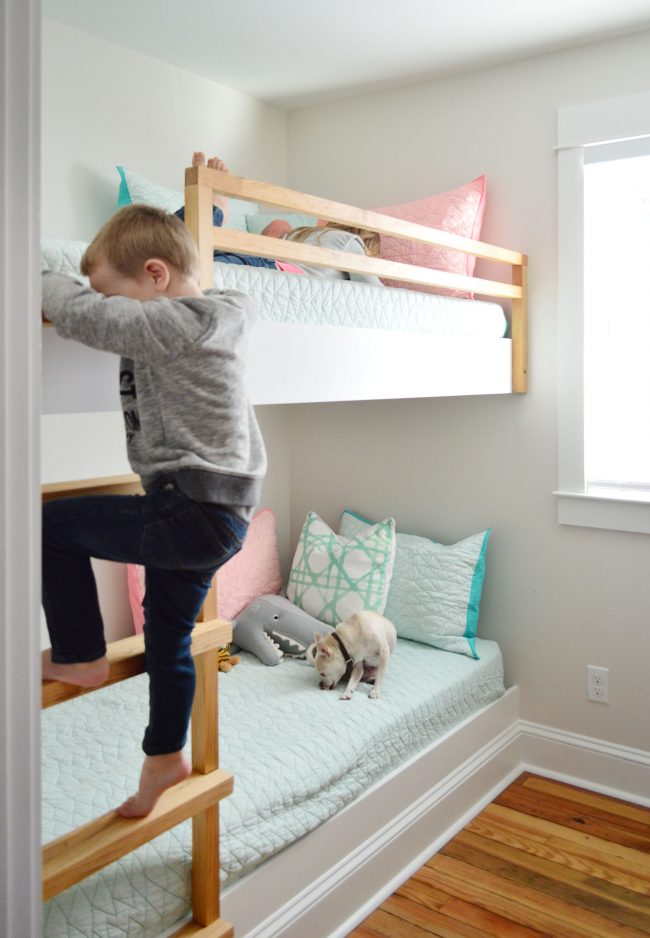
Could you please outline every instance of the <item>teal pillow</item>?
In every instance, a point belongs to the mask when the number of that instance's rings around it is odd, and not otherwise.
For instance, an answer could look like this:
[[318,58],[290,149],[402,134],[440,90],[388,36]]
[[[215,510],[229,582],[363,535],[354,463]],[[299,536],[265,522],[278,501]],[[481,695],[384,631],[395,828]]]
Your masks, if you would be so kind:
[[[121,166],[116,166],[117,170],[120,176],[120,184],[118,192],[118,207],[135,203],[140,203],[152,205],[170,213],[176,212],[184,203],[184,192],[171,189],[125,169]],[[229,198],[228,206],[228,217],[225,228],[247,231],[246,218],[255,216],[249,214],[256,208],[256,204],[248,201]]]
[[[384,615],[394,623],[398,636],[446,650],[478,658],[475,642],[479,615],[479,607],[486,566],[486,550],[491,528],[452,545],[445,545],[421,536],[397,533],[395,563]],[[341,516],[339,534],[345,537],[357,536],[373,524],[347,509]]]
[[317,219],[312,216],[298,213],[279,213],[275,214],[255,214],[246,216],[246,224],[248,232],[256,234],[261,234],[264,229],[274,220],[286,220],[292,228],[302,227],[307,226],[311,227],[317,225]]
[[167,187],[149,180],[120,166],[116,166],[120,177],[120,185],[118,195],[118,206],[121,207],[132,203],[152,205],[170,213],[177,211],[183,205],[184,197],[182,192]]
[[317,514],[309,511],[301,533],[293,561],[286,592],[289,600],[321,621],[334,626],[352,614],[365,609],[384,613],[395,555],[395,523],[392,517],[375,525],[364,525],[362,530],[348,537],[337,536]]

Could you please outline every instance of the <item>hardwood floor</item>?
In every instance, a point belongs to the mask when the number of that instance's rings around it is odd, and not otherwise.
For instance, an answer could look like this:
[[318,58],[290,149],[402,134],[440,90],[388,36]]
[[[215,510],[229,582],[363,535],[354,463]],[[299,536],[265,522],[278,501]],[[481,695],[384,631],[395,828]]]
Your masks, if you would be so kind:
[[563,938],[627,938],[650,934],[650,809],[524,773],[347,937],[354,938],[427,938],[432,935],[461,938],[530,938],[542,935]]

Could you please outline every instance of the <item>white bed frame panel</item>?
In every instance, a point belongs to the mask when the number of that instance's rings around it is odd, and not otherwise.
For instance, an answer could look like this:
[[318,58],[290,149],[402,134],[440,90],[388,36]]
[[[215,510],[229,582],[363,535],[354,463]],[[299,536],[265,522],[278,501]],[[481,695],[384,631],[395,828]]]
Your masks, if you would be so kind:
[[502,338],[486,339],[405,332],[396,330],[293,324],[258,321],[249,337],[248,380],[252,402],[256,404],[270,404],[410,398],[465,395],[508,394],[512,393],[512,340]]
[[237,938],[322,938],[346,935],[438,849],[500,792],[520,771],[519,749],[516,743],[519,693],[515,686],[499,699],[469,718],[372,787],[342,811],[242,879],[222,890],[223,915],[235,924]]

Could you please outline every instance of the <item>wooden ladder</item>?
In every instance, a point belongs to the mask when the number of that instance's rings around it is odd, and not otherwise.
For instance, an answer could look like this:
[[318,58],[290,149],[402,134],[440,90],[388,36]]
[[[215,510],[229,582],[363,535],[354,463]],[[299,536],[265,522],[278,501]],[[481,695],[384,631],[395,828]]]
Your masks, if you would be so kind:
[[[192,921],[173,934],[175,938],[233,938],[233,925],[220,919],[219,849],[219,801],[233,792],[233,776],[218,767],[218,651],[232,639],[232,623],[214,618],[197,624],[193,632],[192,649],[196,673],[196,688],[192,712],[192,773],[183,781],[164,792],[150,814],[143,818],[127,819],[112,811],[46,844],[43,850],[43,898],[47,900],[188,818],[192,817]],[[101,687],[127,679],[145,671],[144,636],[137,635],[108,644],[109,678]],[[116,492],[123,493],[137,490],[137,476],[117,477],[43,485],[43,500],[70,495]],[[101,688],[81,688],[55,681],[42,683],[42,709]],[[206,612],[216,606],[213,589]]]

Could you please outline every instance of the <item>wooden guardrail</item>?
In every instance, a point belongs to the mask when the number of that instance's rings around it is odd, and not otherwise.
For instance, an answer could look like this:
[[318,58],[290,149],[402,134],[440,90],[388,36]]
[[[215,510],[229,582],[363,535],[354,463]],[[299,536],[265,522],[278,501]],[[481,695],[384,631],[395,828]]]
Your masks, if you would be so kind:
[[[527,389],[527,256],[521,253],[367,210],[262,182],[245,179],[205,167],[191,167],[185,171],[185,219],[198,245],[201,268],[201,283],[204,289],[213,286],[213,248],[239,253],[255,255],[298,264],[303,263],[448,289],[473,292],[479,295],[511,300],[510,333],[512,344],[512,391],[523,394]],[[510,269],[510,282],[494,281],[338,251],[306,244],[214,227],[212,220],[213,193],[231,196],[314,216],[321,219],[460,252],[507,265]]]

